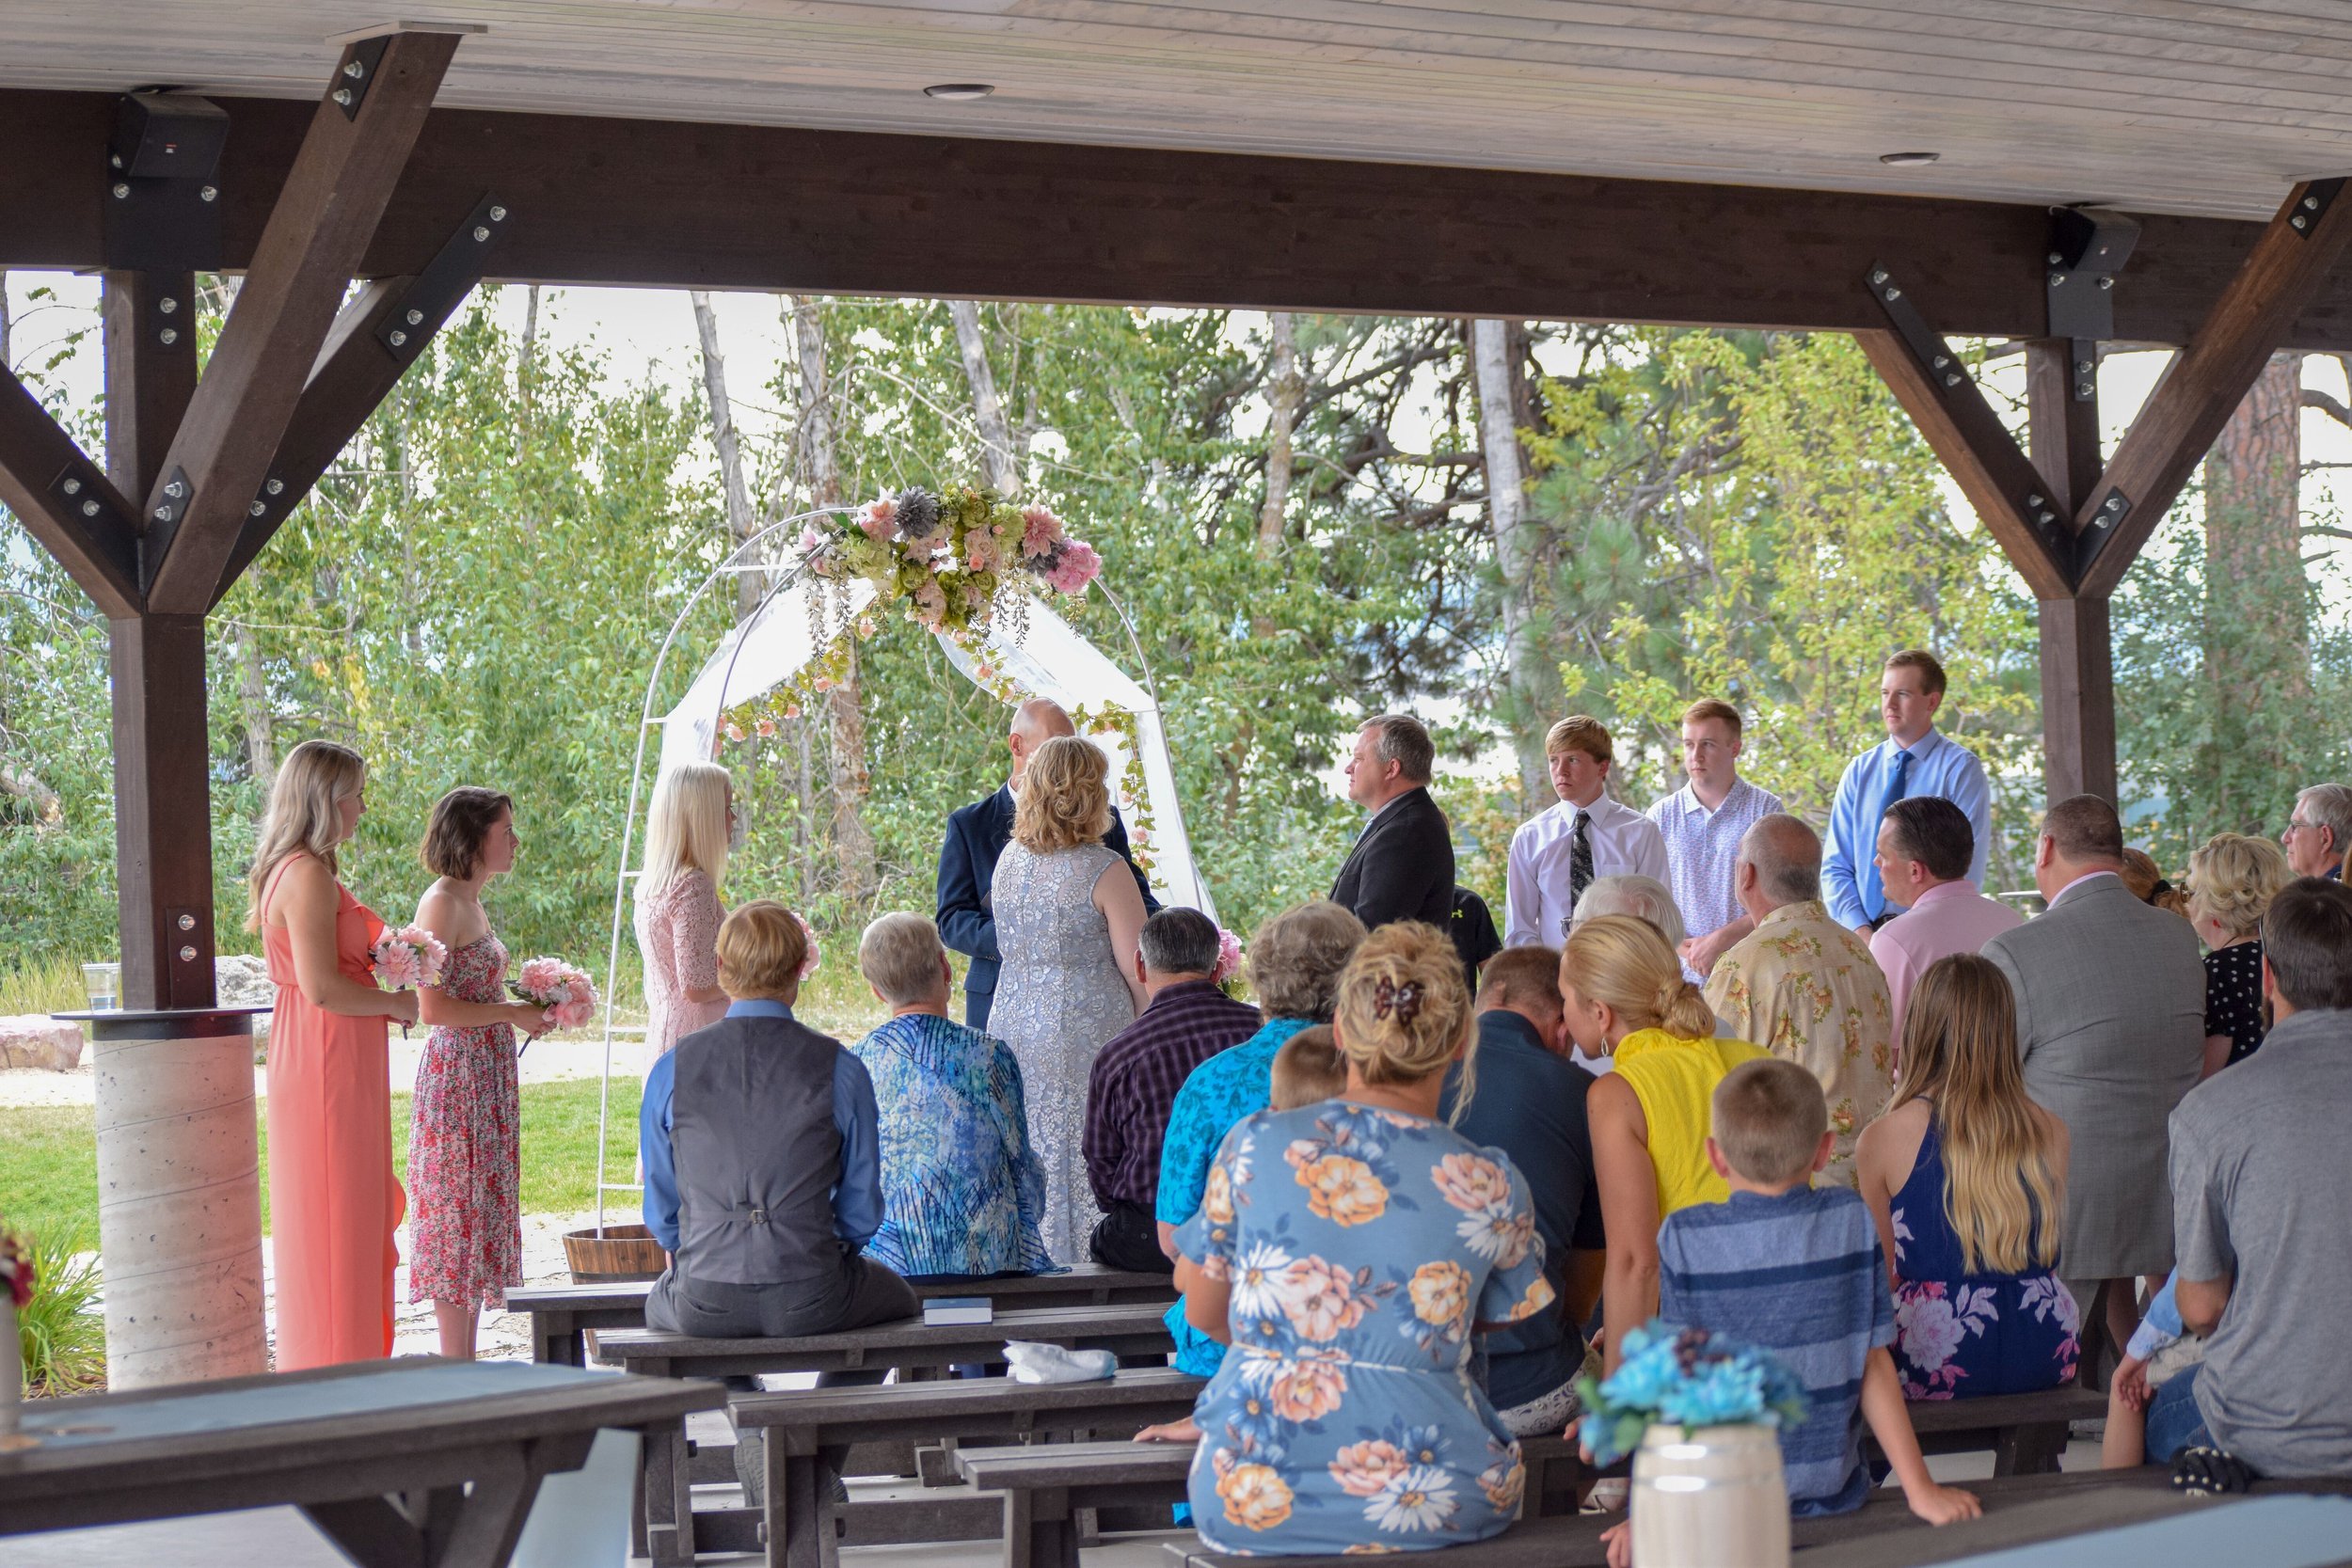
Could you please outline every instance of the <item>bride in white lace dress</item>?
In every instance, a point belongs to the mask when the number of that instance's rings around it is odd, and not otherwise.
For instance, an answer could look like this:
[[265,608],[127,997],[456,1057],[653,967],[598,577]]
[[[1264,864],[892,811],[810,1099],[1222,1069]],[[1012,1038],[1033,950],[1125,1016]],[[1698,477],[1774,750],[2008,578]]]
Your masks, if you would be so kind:
[[1047,1250],[1059,1264],[1084,1262],[1089,1236],[1099,1217],[1084,1170],[1082,1137],[1089,1069],[1099,1049],[1133,1021],[1146,1002],[1135,958],[1145,912],[1136,881],[1120,856],[1101,843],[1110,823],[1105,758],[1091,743],[1073,736],[1047,739],[1031,753],[1018,793],[1012,834],[994,870],[991,899],[1002,964],[989,1030],[1009,1045],[1021,1068],[1030,1136],[1046,1174],[1046,1198],[1041,1229]]

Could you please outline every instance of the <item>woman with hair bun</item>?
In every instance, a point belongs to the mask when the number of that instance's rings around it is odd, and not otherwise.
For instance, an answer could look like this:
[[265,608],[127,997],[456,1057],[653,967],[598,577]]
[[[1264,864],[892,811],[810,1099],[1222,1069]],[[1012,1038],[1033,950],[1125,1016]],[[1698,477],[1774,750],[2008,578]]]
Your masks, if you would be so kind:
[[338,854],[365,811],[365,763],[357,752],[330,742],[310,739],[289,752],[274,781],[248,880],[251,906],[246,926],[263,935],[268,971],[278,989],[267,1051],[265,1108],[276,1313],[274,1366],[278,1372],[389,1355],[393,1340],[394,1235],[406,1205],[391,1162],[388,1021],[416,1022],[420,998],[412,991],[385,992],[373,979],[371,951],[385,925],[340,882]]
[[1437,1117],[1448,1067],[1463,1062],[1462,1101],[1470,1098],[1471,1005],[1461,960],[1447,935],[1409,921],[1377,928],[1359,947],[1341,976],[1333,1034],[1348,1075],[1343,1098],[1250,1117],[1229,1132],[1211,1169],[1201,1211],[1177,1231],[1177,1279],[1191,1323],[1232,1348],[1195,1406],[1200,1437],[1189,1481],[1194,1524],[1213,1550],[1267,1555],[1321,1555],[1370,1549],[1424,1549],[1488,1538],[1516,1519],[1525,1475],[1518,1446],[1470,1373],[1470,1336],[1527,1318],[1553,1303],[1526,1182],[1501,1151],[1470,1144]]
[[2283,851],[2272,839],[2221,832],[2191,854],[2187,875],[2186,914],[2207,950],[2203,958],[2206,979],[2206,1049],[2201,1077],[2253,1054],[2266,1035],[2262,977],[2261,923],[2271,900],[2295,876]]
[[1757,1045],[1715,1037],[1716,1019],[1697,987],[1688,982],[1674,949],[1651,923],[1629,916],[1606,914],[1577,925],[1566,939],[1559,970],[1565,1022],[1577,1047],[1588,1057],[1612,1056],[1615,1069],[1595,1081],[1586,1105],[1609,1246],[1602,1291],[1606,1366],[1613,1371],[1623,1334],[1655,1315],[1660,1298],[1656,1234],[1665,1215],[1693,1204],[1728,1201],[1729,1188],[1708,1158],[1713,1089],[1735,1067],[1770,1054]]

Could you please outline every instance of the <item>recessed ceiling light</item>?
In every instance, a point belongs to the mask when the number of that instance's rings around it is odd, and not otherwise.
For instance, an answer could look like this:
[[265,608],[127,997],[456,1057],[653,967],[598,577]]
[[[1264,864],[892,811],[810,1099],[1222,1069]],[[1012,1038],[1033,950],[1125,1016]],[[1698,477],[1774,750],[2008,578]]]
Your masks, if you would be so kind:
[[1939,161],[1940,153],[1927,150],[1893,151],[1879,156],[1882,164],[1894,166],[1913,166],[1931,164]]
[[938,100],[953,102],[969,102],[986,98],[994,91],[993,84],[977,83],[952,83],[929,86],[923,89],[926,96]]

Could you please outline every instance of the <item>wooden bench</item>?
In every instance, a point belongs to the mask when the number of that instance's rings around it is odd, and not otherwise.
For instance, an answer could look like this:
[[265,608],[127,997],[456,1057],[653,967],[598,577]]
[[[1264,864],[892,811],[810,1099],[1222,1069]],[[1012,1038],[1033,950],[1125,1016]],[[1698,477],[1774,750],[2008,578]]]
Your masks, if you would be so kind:
[[[1000,1312],[986,1324],[928,1324],[916,1318],[831,1334],[782,1338],[701,1338],[639,1330],[598,1332],[597,1360],[644,1375],[675,1378],[1004,1363],[1003,1343],[1014,1339],[1046,1342],[1069,1348],[1101,1348],[1120,1355],[1165,1354],[1173,1346],[1157,1303],[1130,1303]],[[644,1506],[641,1547],[660,1564],[691,1562],[697,1546],[691,1497],[695,1464],[681,1422],[675,1430],[649,1433],[643,1451]]]
[[[584,1338],[590,1330],[644,1328],[644,1307],[651,1281],[597,1285],[517,1288],[505,1292],[506,1311],[529,1313],[532,1320],[532,1360],[567,1365],[588,1365]],[[920,1299],[946,1296],[985,1296],[1007,1309],[1138,1302],[1172,1303],[1177,1297],[1170,1275],[1111,1269],[1089,1262],[1059,1273],[970,1281],[909,1281]]]
[[[1923,1452],[1932,1454],[1991,1450],[1994,1456],[1994,1477],[2002,1478],[2056,1472],[2069,1441],[2071,1422],[2105,1418],[2106,1396],[2071,1386],[2032,1393],[1963,1400],[1910,1402],[1907,1407]],[[1868,1449],[1876,1457],[1875,1443]]]
[[[960,1471],[984,1493],[1001,1493],[1006,1568],[1078,1568],[1078,1514],[1085,1509],[1142,1502],[1170,1504],[1184,1501],[1195,1444],[1137,1444],[1133,1441],[964,1449],[956,1456]],[[1530,1517],[1576,1515],[1587,1473],[1573,1444],[1561,1436],[1521,1439],[1527,1472],[1525,1513]]]
[[969,1438],[1005,1439],[1076,1433],[1130,1436],[1143,1426],[1187,1417],[1204,1380],[1167,1369],[1120,1371],[1111,1380],[1081,1384],[1023,1385],[1005,1379],[738,1394],[729,1412],[738,1430],[764,1433],[767,1510],[708,1510],[694,1518],[695,1540],[700,1550],[758,1550],[764,1536],[770,1563],[790,1568],[820,1568],[828,1543],[863,1545],[896,1542],[994,1539],[1006,1513],[996,1497],[960,1496],[835,1504],[817,1458],[819,1449],[840,1444],[916,1441],[951,1444]]

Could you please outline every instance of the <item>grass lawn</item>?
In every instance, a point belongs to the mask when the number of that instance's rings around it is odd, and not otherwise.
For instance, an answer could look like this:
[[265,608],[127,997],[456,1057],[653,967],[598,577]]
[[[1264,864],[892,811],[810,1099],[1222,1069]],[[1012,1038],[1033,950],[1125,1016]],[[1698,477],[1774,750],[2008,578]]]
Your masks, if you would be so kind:
[[[0,1108],[0,1216],[34,1236],[60,1228],[84,1236],[84,1247],[96,1246],[98,1208],[93,1111],[87,1107]],[[525,1212],[568,1213],[594,1207],[599,1081],[581,1079],[527,1085],[520,1091],[522,1120],[521,1207]],[[615,1178],[627,1181],[634,1166],[639,1085],[634,1075],[611,1079],[612,1136],[607,1167]],[[410,1128],[410,1095],[395,1094],[391,1101],[395,1164],[405,1177]],[[269,1226],[266,1179],[262,1195],[263,1229]],[[263,1169],[266,1173],[266,1131],[256,1129],[263,1146]],[[628,1195],[616,1195],[623,1209],[633,1207]]]

